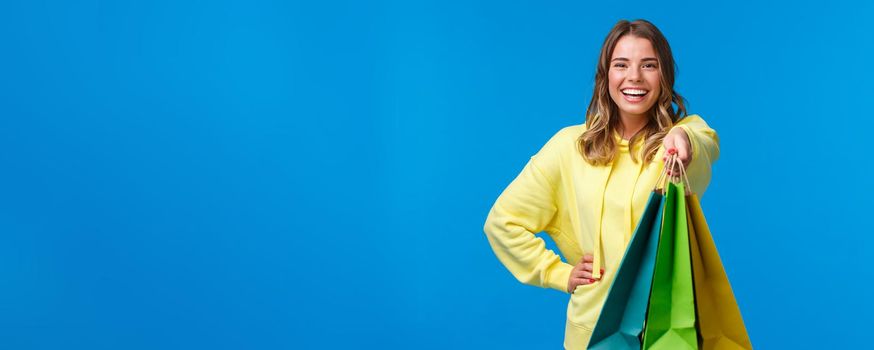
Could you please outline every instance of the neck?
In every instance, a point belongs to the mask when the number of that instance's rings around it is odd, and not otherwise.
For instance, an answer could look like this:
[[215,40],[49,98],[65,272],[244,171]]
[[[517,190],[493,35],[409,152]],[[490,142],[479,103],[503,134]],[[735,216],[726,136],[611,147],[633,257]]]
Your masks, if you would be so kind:
[[647,123],[647,119],[645,115],[629,115],[624,113],[620,113],[619,132],[622,138],[628,140],[639,131],[645,127]]

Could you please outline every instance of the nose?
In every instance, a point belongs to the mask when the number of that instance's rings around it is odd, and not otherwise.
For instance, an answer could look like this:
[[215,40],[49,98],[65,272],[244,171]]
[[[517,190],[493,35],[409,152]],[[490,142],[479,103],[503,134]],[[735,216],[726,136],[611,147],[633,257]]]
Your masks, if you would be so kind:
[[642,80],[642,75],[639,67],[631,67],[628,71],[627,78],[629,82],[641,82]]

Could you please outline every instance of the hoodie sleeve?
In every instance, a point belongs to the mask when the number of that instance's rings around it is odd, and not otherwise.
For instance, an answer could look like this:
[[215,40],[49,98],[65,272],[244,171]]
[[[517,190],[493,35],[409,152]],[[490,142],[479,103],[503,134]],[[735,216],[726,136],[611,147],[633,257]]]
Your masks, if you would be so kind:
[[674,127],[683,129],[689,137],[692,148],[692,159],[686,171],[694,193],[700,198],[704,193],[711,179],[711,169],[713,164],[719,158],[719,139],[715,130],[709,127],[707,123],[698,115],[690,115],[681,119]]
[[490,210],[484,226],[484,231],[492,248],[500,262],[509,270],[516,279],[525,284],[554,289],[567,293],[568,280],[573,266],[564,262],[555,252],[546,248],[544,240],[534,235],[544,230],[552,220],[557,210],[556,195],[561,178],[561,151],[567,144],[561,140],[561,130],[547,142],[538,153],[530,158],[520,173],[502,192]]

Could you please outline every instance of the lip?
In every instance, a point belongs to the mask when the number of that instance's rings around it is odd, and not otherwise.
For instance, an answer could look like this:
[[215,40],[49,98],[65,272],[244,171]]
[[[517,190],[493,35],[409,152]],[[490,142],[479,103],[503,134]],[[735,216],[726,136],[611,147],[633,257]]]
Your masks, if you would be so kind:
[[628,102],[634,104],[640,103],[644,101],[645,100],[645,96],[637,97],[633,97],[625,95],[623,95],[623,98]]

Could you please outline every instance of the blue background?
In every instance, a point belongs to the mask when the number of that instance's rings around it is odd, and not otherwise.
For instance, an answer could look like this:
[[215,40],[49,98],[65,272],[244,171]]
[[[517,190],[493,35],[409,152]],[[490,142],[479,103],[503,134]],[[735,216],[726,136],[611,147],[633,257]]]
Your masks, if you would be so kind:
[[532,155],[559,128],[583,122],[601,42],[617,19],[646,18],[658,25],[670,42],[680,69],[676,89],[689,100],[689,112],[702,115],[721,136],[722,154],[702,203],[756,348],[845,348],[870,346],[872,233],[870,175],[874,44],[869,24],[874,8],[870,2],[676,3],[503,2],[433,1],[287,3],[280,1],[78,1],[25,1],[0,4],[0,348],[134,349],[139,348],[464,348],[545,349],[562,347],[567,294],[519,284],[494,256],[481,229],[490,206]]

